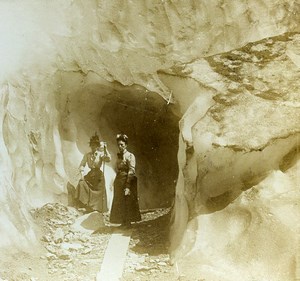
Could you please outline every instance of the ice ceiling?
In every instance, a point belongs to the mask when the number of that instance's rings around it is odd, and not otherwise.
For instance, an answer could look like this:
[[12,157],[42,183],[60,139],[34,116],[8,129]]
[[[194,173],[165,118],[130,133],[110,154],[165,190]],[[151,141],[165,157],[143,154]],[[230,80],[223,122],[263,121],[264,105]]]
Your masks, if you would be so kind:
[[299,81],[300,53],[299,2],[290,0],[265,0],[133,1],[0,1],[0,50],[1,116],[0,135],[1,167],[0,220],[1,248],[13,246],[22,249],[37,243],[28,210],[49,201],[60,200],[64,193],[67,181],[76,182],[76,169],[84,151],[89,137],[96,129],[111,146],[112,154],[116,153],[113,136],[120,130],[128,131],[132,141],[131,145],[140,162],[140,181],[145,187],[141,200],[144,208],[170,205],[175,197],[171,233],[171,254],[179,269],[188,276],[192,268],[208,280],[253,280],[294,280],[297,261],[297,232],[299,228],[299,148],[300,114]]

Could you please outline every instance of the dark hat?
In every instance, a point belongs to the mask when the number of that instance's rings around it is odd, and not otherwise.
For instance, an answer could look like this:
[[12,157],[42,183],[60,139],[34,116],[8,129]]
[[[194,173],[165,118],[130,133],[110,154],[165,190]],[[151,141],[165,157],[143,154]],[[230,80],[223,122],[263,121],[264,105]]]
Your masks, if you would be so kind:
[[89,143],[90,145],[95,144],[100,145],[100,140],[98,135],[97,134],[96,132],[90,139]]

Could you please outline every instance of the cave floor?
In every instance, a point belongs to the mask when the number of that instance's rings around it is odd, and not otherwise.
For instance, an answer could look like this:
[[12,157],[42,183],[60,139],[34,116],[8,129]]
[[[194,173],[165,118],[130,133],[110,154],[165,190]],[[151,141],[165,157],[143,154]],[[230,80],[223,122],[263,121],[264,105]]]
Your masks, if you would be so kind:
[[[48,204],[31,212],[38,230],[38,235],[41,242],[40,248],[36,247],[32,253],[17,252],[7,255],[7,259],[0,261],[0,280],[15,281],[52,281],[56,280],[65,281],[73,280],[84,281],[94,281],[100,269],[109,239],[116,230],[123,231],[116,227],[108,224],[108,214],[104,215],[104,225],[95,229],[95,216],[88,221],[81,222],[80,227],[74,227],[76,221],[83,217],[88,218],[89,214],[85,214],[81,211],[58,203]],[[143,212],[141,222],[132,225],[132,231],[121,281],[171,280],[188,280],[176,273],[176,268],[170,264],[168,251],[169,243],[168,235],[169,231],[170,209],[165,208]]]

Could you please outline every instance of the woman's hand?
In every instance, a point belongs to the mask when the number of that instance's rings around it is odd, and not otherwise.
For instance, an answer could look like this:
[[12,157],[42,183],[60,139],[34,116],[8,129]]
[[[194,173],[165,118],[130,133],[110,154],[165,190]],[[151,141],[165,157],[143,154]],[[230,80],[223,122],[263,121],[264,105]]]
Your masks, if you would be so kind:
[[124,192],[125,196],[131,195],[130,194],[130,189],[129,188],[125,188]]

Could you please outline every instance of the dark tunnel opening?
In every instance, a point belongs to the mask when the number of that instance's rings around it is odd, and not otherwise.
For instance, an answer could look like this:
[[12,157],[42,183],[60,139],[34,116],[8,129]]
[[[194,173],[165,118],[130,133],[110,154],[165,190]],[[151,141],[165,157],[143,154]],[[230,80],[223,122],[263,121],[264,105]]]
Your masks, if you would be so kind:
[[[141,87],[134,86],[128,87],[113,84],[109,85],[89,84],[79,91],[69,96],[67,99],[72,118],[77,131],[77,145],[82,154],[87,148],[87,143],[88,137],[96,131],[100,133],[101,138],[108,143],[109,150],[112,155],[112,160],[109,164],[113,170],[117,152],[117,147],[115,138],[116,134],[122,132],[128,135],[129,139],[128,146],[128,150],[135,155],[137,164],[136,169],[138,180],[138,187],[140,210],[169,207],[172,205],[174,199],[176,182],[178,175],[178,167],[177,160],[179,127],[178,128],[179,117],[173,113],[172,105],[168,105],[166,101],[156,93],[152,93]],[[81,140],[85,137],[85,141]]]
[[125,132],[129,138],[129,148],[137,157],[137,174],[139,179],[139,192],[141,208],[146,208],[165,207],[170,206],[174,197],[175,187],[178,171],[177,163],[178,137],[178,121],[165,105],[163,100],[160,105],[153,106],[149,106],[147,97],[139,97],[136,95],[132,101],[127,102],[121,99],[119,93],[112,93],[109,97],[104,106],[101,113],[101,117],[111,122],[115,128],[114,132]]

